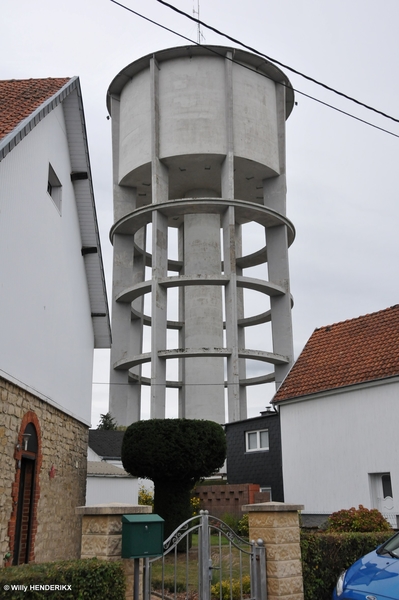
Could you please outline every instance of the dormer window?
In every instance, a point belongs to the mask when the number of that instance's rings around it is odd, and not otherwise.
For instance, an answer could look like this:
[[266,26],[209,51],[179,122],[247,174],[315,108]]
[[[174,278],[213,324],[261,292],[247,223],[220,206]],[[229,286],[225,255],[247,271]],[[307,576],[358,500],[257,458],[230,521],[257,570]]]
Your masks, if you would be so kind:
[[54,170],[51,164],[49,164],[48,175],[47,192],[52,199],[59,213],[61,214],[62,198],[62,187],[61,183]]

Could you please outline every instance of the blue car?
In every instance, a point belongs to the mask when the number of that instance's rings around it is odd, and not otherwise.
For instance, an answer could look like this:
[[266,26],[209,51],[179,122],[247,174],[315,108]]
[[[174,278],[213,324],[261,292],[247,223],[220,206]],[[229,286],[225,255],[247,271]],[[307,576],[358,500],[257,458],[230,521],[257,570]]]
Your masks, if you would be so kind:
[[360,559],[340,575],[335,589],[333,593],[333,600],[399,600],[399,533],[397,533],[385,543]]

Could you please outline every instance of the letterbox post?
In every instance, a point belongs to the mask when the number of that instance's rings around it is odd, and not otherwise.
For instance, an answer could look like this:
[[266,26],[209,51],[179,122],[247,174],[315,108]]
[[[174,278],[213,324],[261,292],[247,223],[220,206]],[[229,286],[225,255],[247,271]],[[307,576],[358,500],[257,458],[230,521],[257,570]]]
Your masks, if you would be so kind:
[[159,515],[151,514],[129,514],[122,516],[122,558],[143,558],[159,556],[163,554],[163,541],[164,521]]
[[[92,506],[84,506],[76,508],[76,513],[82,516],[82,533],[81,558],[89,558],[96,557],[100,559],[111,561],[115,560],[122,559],[122,516],[133,515],[147,517],[151,516],[152,506],[136,505],[131,505],[120,503],[111,503]],[[137,575],[133,570],[133,564],[131,560],[122,560],[124,567],[127,587],[126,592],[126,600],[131,600],[134,588],[134,576]],[[139,577],[136,576],[136,585],[139,581]]]

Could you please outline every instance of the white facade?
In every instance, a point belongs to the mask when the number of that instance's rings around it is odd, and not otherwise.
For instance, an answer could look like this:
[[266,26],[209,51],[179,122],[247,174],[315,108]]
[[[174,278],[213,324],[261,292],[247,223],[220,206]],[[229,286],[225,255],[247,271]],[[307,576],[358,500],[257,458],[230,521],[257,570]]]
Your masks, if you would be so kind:
[[[285,502],[304,504],[304,514],[327,514],[361,504],[367,508],[378,508],[396,527],[396,516],[399,512],[399,452],[397,448],[399,378],[392,378],[313,395],[294,401],[283,401],[279,406],[281,418],[284,495]],[[389,484],[385,489],[385,500],[383,491],[382,478],[388,481],[388,474],[391,485],[392,496],[389,496]]]
[[121,460],[113,459],[109,459],[105,460],[92,449],[89,445],[87,456],[88,460],[86,494],[86,506],[117,502],[130,504],[134,505],[138,504],[139,481],[137,477],[133,477],[124,470]]
[[[91,406],[93,349],[110,344],[109,324],[95,211],[92,196],[88,199],[92,210],[82,209],[84,196],[91,195],[80,187],[88,182],[71,182],[71,171],[90,171],[84,128],[81,118],[75,81],[75,90],[40,119],[11,150],[4,152],[0,167],[0,375],[35,394],[86,424],[90,424]],[[96,247],[96,292],[91,288],[89,257],[82,256],[82,247],[87,245],[86,234],[90,237],[90,245]],[[97,311],[105,316],[105,337],[96,339],[93,315]],[[49,171],[50,165],[61,185],[56,191],[55,201],[48,191]],[[96,293],[101,306],[96,308]]]
[[131,476],[122,469],[107,462],[88,462],[87,484],[86,495],[86,506],[110,503],[122,503],[134,505],[138,505],[138,479]]

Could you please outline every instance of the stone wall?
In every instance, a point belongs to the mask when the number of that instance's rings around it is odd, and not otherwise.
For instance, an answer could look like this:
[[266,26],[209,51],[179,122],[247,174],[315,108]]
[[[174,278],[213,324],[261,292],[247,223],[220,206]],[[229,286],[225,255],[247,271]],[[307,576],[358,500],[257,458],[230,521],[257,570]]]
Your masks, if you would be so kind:
[[299,517],[299,511],[303,510],[304,505],[292,505],[275,502],[264,503],[244,506],[243,510],[249,513],[249,539],[263,540],[266,550],[267,596],[268,600],[304,600],[304,596],[301,557]]
[[[152,512],[152,507],[142,505],[136,506],[120,503],[111,503],[92,506],[82,506],[76,508],[76,513],[82,517],[82,529],[81,558],[96,558],[109,561],[121,560],[122,548],[122,515],[135,514],[148,514]],[[122,559],[126,580],[126,600],[138,597],[142,600],[142,576],[143,560],[139,561],[139,569],[135,571],[135,561],[128,559]],[[134,593],[135,576],[137,576],[136,583],[136,597]]]
[[16,447],[21,440],[23,428],[27,422],[33,422],[38,432],[39,444],[36,463],[36,489],[34,505],[33,545],[29,560],[37,562],[75,558],[80,557],[81,529],[81,521],[79,516],[75,514],[75,507],[85,504],[88,427],[30,393],[0,377],[0,460],[1,464],[0,477],[0,551],[2,559],[8,552],[13,552],[19,484],[19,474],[18,463],[21,453]]
[[243,514],[242,509],[242,504],[251,504],[261,502],[266,502],[270,500],[270,495],[266,492],[259,492],[259,484],[222,484],[220,485],[197,486],[194,491],[194,495],[200,498],[200,508],[203,510],[208,510],[209,514],[222,519],[225,514],[230,514],[236,517],[241,518]]

